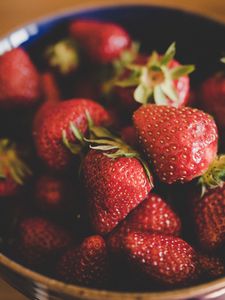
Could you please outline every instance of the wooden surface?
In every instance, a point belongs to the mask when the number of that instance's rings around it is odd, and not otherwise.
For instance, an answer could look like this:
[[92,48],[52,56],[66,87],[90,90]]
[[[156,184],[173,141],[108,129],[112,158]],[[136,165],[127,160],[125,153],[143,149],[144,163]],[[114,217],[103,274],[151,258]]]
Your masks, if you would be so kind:
[[[99,1],[91,0],[37,0],[39,1],[31,0],[0,0],[0,36],[8,32],[12,29],[30,21],[35,18],[38,18],[43,15],[47,15],[56,11],[64,9],[69,9],[74,5],[78,3],[83,4],[83,3],[94,4]],[[179,7],[184,9],[193,11],[207,15],[211,17],[219,20],[225,22],[225,4],[224,0],[198,0],[194,1],[188,0],[147,0],[142,2],[152,3],[161,5],[165,5],[175,7]],[[27,299],[15,291],[6,284],[0,280],[0,300],[25,300]],[[115,2],[121,3],[121,1],[113,0],[105,0],[105,3],[117,3]],[[129,3],[133,2],[133,0],[126,1]],[[136,1],[137,3],[140,1]]]

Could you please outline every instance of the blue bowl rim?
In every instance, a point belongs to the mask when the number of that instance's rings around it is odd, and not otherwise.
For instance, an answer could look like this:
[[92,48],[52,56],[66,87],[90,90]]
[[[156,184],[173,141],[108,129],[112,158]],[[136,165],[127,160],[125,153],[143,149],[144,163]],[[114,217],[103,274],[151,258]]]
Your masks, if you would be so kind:
[[[34,281],[44,288],[47,287],[49,290],[73,297],[77,296],[81,299],[106,300],[104,299],[113,300],[117,300],[122,298],[125,300],[148,300],[152,299],[163,300],[179,300],[207,295],[210,293],[215,293],[223,288],[225,294],[225,277],[202,284],[197,285],[186,288],[178,289],[170,291],[150,292],[125,292],[102,290],[64,283],[31,270],[17,263],[0,252],[0,263],[6,268],[29,280]],[[144,6],[160,9],[164,9],[173,12],[182,13],[191,16],[196,17],[200,20],[220,25],[225,27],[225,22],[206,16],[201,13],[190,10],[186,8],[176,8],[172,6],[161,5],[156,5],[143,0],[135,1],[131,0],[129,3],[125,0],[115,1],[106,4],[104,0],[99,0],[92,4],[88,3],[78,4],[68,9],[60,10],[42,17],[36,19],[20,26],[16,27],[11,31],[3,35],[2,39],[6,38],[18,30],[25,28],[33,24],[42,24],[55,21],[64,18],[72,16],[75,13],[84,11],[88,12],[97,9],[104,9],[106,8],[115,9],[128,6],[137,7],[146,7]],[[117,3],[121,3],[118,6]]]

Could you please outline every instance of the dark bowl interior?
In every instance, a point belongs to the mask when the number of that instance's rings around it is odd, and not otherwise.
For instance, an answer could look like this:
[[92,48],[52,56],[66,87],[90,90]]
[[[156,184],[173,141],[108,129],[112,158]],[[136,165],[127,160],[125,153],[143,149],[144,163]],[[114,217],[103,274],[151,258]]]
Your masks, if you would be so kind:
[[[221,68],[220,59],[224,53],[225,47],[225,26],[222,24],[198,15],[193,14],[174,9],[150,6],[132,5],[126,5],[124,6],[102,7],[81,10],[77,10],[64,14],[60,14],[54,17],[44,19],[26,26],[10,34],[6,37],[0,40],[0,53],[17,46],[21,46],[29,52],[34,62],[40,70],[44,70],[44,62],[42,54],[47,45],[66,36],[69,21],[77,18],[94,19],[114,22],[123,25],[134,39],[141,42],[143,52],[150,53],[153,49],[163,52],[173,40],[177,42],[177,59],[186,64],[195,63],[197,71],[192,76],[192,84],[196,85],[211,73]],[[66,285],[58,286],[42,277],[42,285],[37,286],[37,282],[41,279],[37,277],[34,278],[32,274],[26,272],[21,275],[18,270],[14,270],[14,265],[9,266],[8,261],[1,255],[0,260],[2,264],[0,268],[4,277],[16,288],[34,299],[45,299],[43,295],[44,286],[48,287],[56,297],[51,299],[63,299],[67,293],[71,295],[71,290]],[[107,294],[107,299],[120,299],[119,294],[111,293]],[[88,299],[94,298],[89,289],[83,289],[87,295]],[[199,291],[195,289],[195,295],[203,294],[207,291],[199,287]],[[78,294],[77,290],[74,290],[74,296],[69,299],[78,299],[83,296]],[[41,293],[34,296],[34,284]],[[136,299],[145,299],[146,295],[140,293]],[[184,289],[180,295],[180,299],[186,298]],[[214,290],[213,283],[210,283],[211,290]],[[103,299],[105,296],[99,294],[99,298]],[[150,293],[147,299],[153,299]],[[64,297],[61,293],[60,290],[64,290]],[[3,208],[0,214],[5,213]],[[158,293],[163,298],[163,293]],[[125,299],[133,299],[131,296]]]

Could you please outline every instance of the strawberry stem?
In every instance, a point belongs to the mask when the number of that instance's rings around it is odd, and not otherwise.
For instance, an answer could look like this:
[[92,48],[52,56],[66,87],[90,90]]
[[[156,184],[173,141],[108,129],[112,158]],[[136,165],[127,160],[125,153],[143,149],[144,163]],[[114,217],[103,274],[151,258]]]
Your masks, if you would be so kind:
[[219,187],[222,187],[225,181],[225,155],[220,155],[211,163],[207,171],[200,177],[199,182],[202,188],[202,196],[204,195],[207,190],[212,189]]

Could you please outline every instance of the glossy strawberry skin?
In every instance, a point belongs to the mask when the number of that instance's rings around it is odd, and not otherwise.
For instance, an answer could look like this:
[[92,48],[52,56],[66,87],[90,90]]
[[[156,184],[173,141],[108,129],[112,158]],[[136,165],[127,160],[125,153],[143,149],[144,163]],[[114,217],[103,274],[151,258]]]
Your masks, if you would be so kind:
[[221,188],[219,187],[208,192],[202,197],[204,198],[195,199],[194,204],[194,218],[196,226],[197,238],[202,249],[206,251],[213,251],[218,249],[225,245],[225,185]]
[[183,240],[177,237],[158,234],[151,234],[136,232],[132,232],[124,239],[124,250],[132,267],[143,273],[151,283],[152,280],[166,286],[182,286],[188,284],[196,278],[197,266],[197,255],[193,248]]
[[109,276],[109,260],[105,242],[101,236],[96,235],[85,238],[81,244],[72,248],[65,252],[58,262],[57,267],[57,273],[59,277],[64,281],[71,283],[83,285],[88,286],[100,287],[106,283]]
[[199,110],[188,107],[184,107],[177,109],[173,107],[161,106],[153,105],[149,104],[141,107],[133,114],[133,119],[140,145],[149,161],[152,162],[156,173],[160,181],[170,184],[177,182],[186,182],[190,181],[194,178],[202,175],[207,170],[209,165],[215,158],[217,154],[217,149],[218,137],[216,125],[212,117]]
[[88,111],[93,121],[96,126],[107,124],[110,120],[108,113],[101,105],[91,100],[83,99],[73,99],[67,101],[61,102],[49,109],[48,114],[46,111],[42,125],[33,131],[37,152],[40,158],[45,162],[47,166],[55,170],[60,171],[65,170],[69,166],[73,156],[67,148],[63,145],[62,136],[63,130],[65,130],[68,140],[75,142],[75,138],[70,129],[70,125],[71,121],[84,135],[88,127],[86,112]]
[[[114,90],[116,96],[122,108],[131,112],[133,112],[141,105],[134,100],[134,95],[135,87],[129,87],[125,88],[117,86]],[[182,76],[178,79],[174,80],[173,83],[175,90],[176,90],[179,101],[178,102],[178,107],[181,107],[187,105],[189,101],[190,89],[190,81],[189,76],[185,75],[187,76]],[[143,55],[141,55],[136,59],[136,63],[141,65],[145,65],[147,63],[148,57]],[[171,69],[180,66],[180,64],[177,60],[173,60],[169,63],[168,68]],[[123,79],[124,79],[129,76],[129,71],[125,70],[121,77]],[[169,106],[173,106],[173,101],[167,97],[167,105]]]
[[108,245],[110,250],[114,253],[120,253],[122,249],[123,245],[123,241],[128,233],[136,230],[137,231],[149,233],[162,233],[168,235],[172,235],[176,236],[180,234],[181,228],[181,222],[179,218],[173,211],[167,203],[159,196],[155,194],[150,193],[146,199],[128,215],[126,219],[122,221],[114,231],[109,235],[108,240]]
[[31,217],[23,220],[19,225],[16,248],[17,249],[19,258],[27,265],[32,266],[36,268],[42,267],[70,245],[72,241],[70,234],[59,226],[44,218],[38,217]]
[[222,72],[212,76],[209,78],[202,84],[199,97],[201,101],[201,104],[204,110],[205,110],[212,115],[215,119],[219,127],[224,128],[225,126],[225,122],[224,118],[225,112],[225,74]]
[[27,53],[21,48],[16,48],[0,56],[0,104],[1,108],[5,108],[10,109],[20,107],[26,107],[34,105],[40,98],[41,92],[40,77],[35,67],[31,61]]
[[84,159],[83,168],[84,181],[89,202],[89,213],[92,226],[96,233],[101,234],[106,234],[113,230],[117,224],[127,216],[129,212],[145,199],[152,187],[140,162],[135,158],[130,158],[122,157],[114,159],[109,158],[101,152],[91,150]]
[[127,49],[131,45],[131,41],[129,36],[127,32],[123,28],[116,24],[112,23],[103,22],[92,20],[80,20],[70,23],[70,32],[72,37],[77,41],[78,41],[92,61],[103,64],[111,62],[115,59],[119,57],[123,50]]

